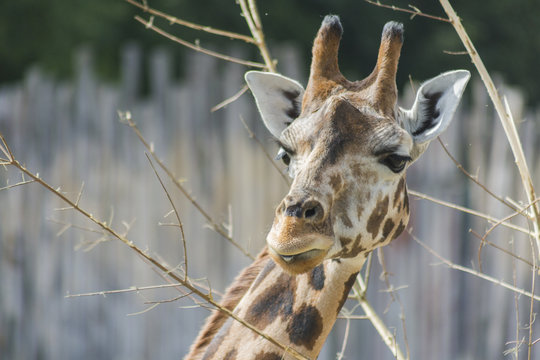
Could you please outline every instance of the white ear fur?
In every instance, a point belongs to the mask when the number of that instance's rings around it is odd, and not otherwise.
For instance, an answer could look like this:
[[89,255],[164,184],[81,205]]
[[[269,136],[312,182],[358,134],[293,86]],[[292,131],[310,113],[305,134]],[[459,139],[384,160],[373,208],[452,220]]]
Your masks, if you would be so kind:
[[255,98],[256,103],[265,125],[274,137],[278,138],[283,130],[294,120],[300,115],[301,104],[304,92],[304,88],[298,82],[278,74],[265,72],[254,71],[250,71],[245,74],[245,79]]
[[400,109],[398,119],[405,130],[409,132],[414,140],[415,146],[426,145],[421,147],[425,149],[427,143],[435,138],[443,132],[449,125],[458,106],[465,88],[470,77],[469,71],[465,70],[457,70],[444,73],[425,82],[418,90],[415,102],[410,110],[406,110]]

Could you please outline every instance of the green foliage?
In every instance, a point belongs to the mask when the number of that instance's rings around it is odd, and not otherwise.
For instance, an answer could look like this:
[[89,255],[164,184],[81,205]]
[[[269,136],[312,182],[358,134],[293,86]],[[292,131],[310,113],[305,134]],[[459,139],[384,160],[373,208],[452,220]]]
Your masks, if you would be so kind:
[[[143,13],[122,0],[51,0],[46,2],[31,0],[19,0],[3,3],[0,15],[0,83],[18,80],[30,65],[38,63],[56,76],[70,76],[73,51],[83,45],[89,46],[95,51],[98,70],[101,75],[111,79],[118,78],[120,48],[128,41],[137,41],[146,50],[159,46],[166,47],[175,53],[189,51],[145,29],[142,25],[133,20],[133,15]],[[340,55],[342,70],[350,79],[361,78],[370,72],[374,64],[381,29],[386,21],[397,20],[404,23],[406,31],[398,81],[404,85],[410,75],[415,79],[424,79],[450,68],[472,68],[468,57],[444,54],[443,50],[462,52],[463,48],[451,26],[445,23],[420,17],[411,18],[406,14],[373,6],[361,0],[295,0],[259,0],[258,5],[269,45],[285,42],[296,44],[305,56],[307,74],[311,42],[324,15],[331,13],[340,15],[345,31]],[[540,8],[535,0],[485,1],[453,0],[454,5],[489,70],[503,75],[505,80],[524,89],[530,102],[540,103],[540,85],[536,78],[537,63],[540,56]],[[206,25],[247,34],[248,29],[240,14],[240,8],[234,1],[214,0],[148,0],[150,6],[180,18]],[[200,40],[203,46],[226,48],[230,41],[178,27],[156,19],[156,24],[190,41]],[[412,4],[429,14],[445,16],[437,1],[418,0]],[[387,3],[407,8],[409,2],[388,0]],[[256,51],[250,51],[253,58],[258,56]]]

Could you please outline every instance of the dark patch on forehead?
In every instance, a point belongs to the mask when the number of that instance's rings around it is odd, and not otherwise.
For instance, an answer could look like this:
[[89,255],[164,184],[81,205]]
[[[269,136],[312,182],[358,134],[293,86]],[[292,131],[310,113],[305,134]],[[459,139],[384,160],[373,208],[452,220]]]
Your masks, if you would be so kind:
[[259,352],[255,357],[254,359],[259,360],[282,360],[283,357],[277,353],[273,352],[270,353],[266,352]]
[[397,238],[404,230],[406,226],[403,222],[404,221],[400,221],[400,223],[398,227],[394,233],[392,239],[393,240]]
[[346,213],[341,213],[339,217],[341,220],[344,226],[349,227],[347,228],[352,228],[353,226],[353,225],[350,219]]
[[237,351],[238,350],[234,349],[225,354],[223,360],[235,360],[237,357]]
[[358,272],[353,274],[352,274],[345,283],[343,293],[339,303],[338,306],[336,314],[339,314],[340,311],[344,305],[348,297],[350,291],[355,281],[358,274]]
[[441,92],[436,92],[429,94],[431,93],[424,94],[425,98],[425,102],[422,110],[422,115],[424,120],[420,126],[413,133],[414,136],[421,134],[435,126],[436,124],[435,120],[440,114],[439,110],[437,109],[437,105],[443,93]]
[[388,196],[385,196],[384,199],[380,200],[377,204],[373,212],[370,216],[367,223],[367,228],[366,226],[367,231],[371,233],[373,238],[376,238],[380,230],[380,226],[386,215],[388,211],[389,200]]
[[[287,90],[283,91],[283,95],[289,100],[291,104],[290,108],[286,111],[287,116],[293,120],[297,118],[300,114],[301,110],[301,105],[299,101],[298,100],[300,93],[299,91],[285,91]],[[290,123],[289,123],[285,125],[290,125]]]
[[289,340],[294,344],[303,346],[309,350],[313,349],[317,340],[321,334],[323,329],[323,319],[318,309],[311,305],[304,304],[297,312],[295,312],[291,320],[287,326],[286,330],[289,336]]
[[214,355],[218,352],[219,348],[223,342],[233,322],[233,318],[228,318],[224,325],[220,329],[216,336],[212,340],[202,358],[202,360],[207,360],[212,359]]
[[334,192],[338,192],[342,189],[343,185],[343,181],[341,176],[339,174],[335,174],[330,176],[330,182],[329,182]]
[[393,229],[395,224],[394,225],[394,221],[390,218],[388,218],[385,222],[383,229],[382,237],[383,239],[387,239],[387,238]]
[[254,282],[251,287],[251,291],[253,292],[260,284],[265,278],[275,267],[275,262],[270,258],[269,257],[266,264],[254,281]]
[[315,290],[319,290],[323,289],[325,282],[325,275],[324,268],[323,264],[320,264],[313,269],[310,274],[310,284]]
[[247,311],[245,320],[251,324],[262,330],[271,323],[279,316],[287,317],[291,315],[293,311],[293,307],[295,296],[295,292],[296,283],[295,278],[283,272],[274,285],[270,287],[258,296]]
[[403,178],[401,178],[396,189],[396,191],[394,195],[393,205],[395,208],[401,195],[404,190],[405,184],[405,179]]

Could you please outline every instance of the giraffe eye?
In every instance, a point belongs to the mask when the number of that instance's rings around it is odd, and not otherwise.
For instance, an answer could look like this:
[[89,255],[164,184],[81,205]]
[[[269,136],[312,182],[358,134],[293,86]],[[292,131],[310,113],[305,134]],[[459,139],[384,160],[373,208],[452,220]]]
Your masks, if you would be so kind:
[[275,159],[276,160],[282,160],[285,165],[288,166],[290,163],[290,159],[291,161],[289,154],[282,148],[281,147]]
[[409,158],[411,157],[394,154],[390,154],[379,161],[384,165],[387,166],[392,172],[397,173],[401,172],[404,168],[408,161],[412,160]]

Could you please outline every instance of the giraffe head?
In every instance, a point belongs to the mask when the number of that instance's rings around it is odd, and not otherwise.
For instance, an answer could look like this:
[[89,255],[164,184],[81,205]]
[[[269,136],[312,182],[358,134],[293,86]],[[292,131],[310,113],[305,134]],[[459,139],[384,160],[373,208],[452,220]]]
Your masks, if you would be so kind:
[[342,27],[338,16],[326,16],[314,41],[310,76],[306,90],[297,82],[277,74],[251,71],[246,74],[246,80],[255,98],[264,123],[280,145],[278,156],[288,167],[287,171],[293,180],[290,190],[276,209],[274,222],[266,240],[272,258],[288,272],[301,273],[310,270],[326,259],[332,258],[353,265],[361,265],[366,254],[377,247],[388,243],[402,232],[408,222],[409,212],[405,181],[405,171],[426,149],[429,143],[448,127],[470,76],[468,71],[460,70],[444,73],[426,82],[419,88],[414,104],[408,111],[397,106],[396,72],[403,39],[403,25],[391,21],[384,26],[376,65],[372,73],[362,81],[348,81],[340,72],[337,59]]

